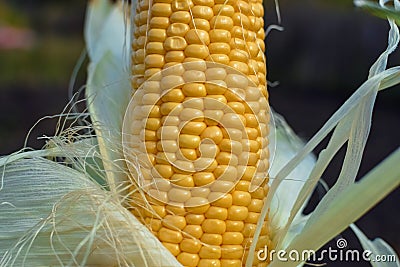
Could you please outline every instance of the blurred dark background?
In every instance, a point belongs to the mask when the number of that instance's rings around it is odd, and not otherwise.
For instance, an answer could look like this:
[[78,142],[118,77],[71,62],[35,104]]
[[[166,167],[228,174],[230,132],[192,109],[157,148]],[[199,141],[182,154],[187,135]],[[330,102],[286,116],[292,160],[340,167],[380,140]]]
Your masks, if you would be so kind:
[[[388,23],[381,19],[373,17],[354,7],[351,0],[308,0],[298,1],[280,0],[283,32],[273,31],[267,37],[268,80],[280,82],[278,86],[270,87],[270,102],[274,109],[285,116],[288,122],[303,139],[308,140],[367,77],[369,68],[386,46],[387,42]],[[47,115],[59,114],[68,102],[68,84],[74,67],[84,47],[83,36],[83,23],[86,1],[72,0],[68,1],[0,0],[0,156],[22,149],[27,132],[37,120]],[[359,176],[361,177],[398,147],[400,143],[400,87],[379,92],[371,132]],[[371,238],[381,236],[400,253],[400,221],[399,217],[400,195],[398,189],[356,223]],[[45,143],[39,138],[45,135],[52,136],[55,131],[57,119],[45,119],[34,128],[28,140],[28,146],[39,149]],[[344,154],[343,149],[324,175],[325,179],[330,186],[339,172],[340,159]],[[278,23],[273,0],[265,0],[266,12],[266,25]],[[347,230],[343,236],[350,241],[348,248],[359,248],[352,234]],[[85,81],[85,66],[78,75],[75,88],[79,88]],[[365,263],[354,263],[336,262],[328,265],[333,266],[369,266]],[[400,65],[400,51],[391,56],[389,65]],[[320,198],[316,193],[312,202]],[[319,151],[324,147],[320,146],[315,152]],[[330,244],[335,249],[335,242]]]

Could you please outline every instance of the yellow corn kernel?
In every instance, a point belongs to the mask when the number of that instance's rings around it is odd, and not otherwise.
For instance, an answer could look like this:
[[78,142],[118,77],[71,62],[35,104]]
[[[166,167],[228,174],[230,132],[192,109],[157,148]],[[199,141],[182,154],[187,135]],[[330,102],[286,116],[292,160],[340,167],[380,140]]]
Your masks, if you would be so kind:
[[[132,196],[132,213],[142,221],[183,266],[244,266],[250,244],[256,228],[268,189],[268,122],[269,118],[267,101],[264,33],[263,8],[261,1],[239,0],[139,0],[133,27],[132,56],[132,87],[140,101],[135,102],[132,124],[132,149],[143,164],[140,169],[142,173],[145,199],[139,193]],[[256,244],[260,247],[271,244],[268,220],[262,224],[261,235]],[[250,192],[253,182],[260,186]],[[265,264],[254,260],[253,266]]]

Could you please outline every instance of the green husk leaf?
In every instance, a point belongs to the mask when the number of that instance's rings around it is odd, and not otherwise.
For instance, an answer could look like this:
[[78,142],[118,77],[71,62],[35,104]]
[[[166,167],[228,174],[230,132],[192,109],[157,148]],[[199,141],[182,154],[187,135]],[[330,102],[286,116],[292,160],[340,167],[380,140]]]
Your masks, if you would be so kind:
[[[385,19],[390,18],[388,19],[393,19],[396,23],[396,24],[400,25],[400,12],[393,6],[394,7],[383,6],[380,4],[374,1],[360,0],[355,0],[354,3],[357,6],[361,8],[375,16]],[[395,5],[398,5],[398,0],[395,0]]]
[[349,133],[347,149],[345,157],[339,177],[335,185],[331,188],[318,205],[312,214],[308,223],[311,224],[316,220],[318,220],[319,216],[329,209],[331,201],[338,196],[338,194],[355,181],[362,158],[363,153],[367,140],[371,123],[373,103],[376,97],[376,91],[375,94],[371,94],[367,100],[366,104],[358,108],[352,121],[351,129]]
[[[354,120],[357,115],[364,109],[367,113],[372,111],[373,104],[376,97],[376,92],[380,90],[380,82],[393,76],[398,76],[400,69],[394,68],[387,70],[383,70],[386,66],[388,55],[393,52],[399,40],[399,32],[397,27],[390,21],[391,29],[389,33],[389,42],[388,47],[373,65],[370,71],[370,77],[345,103],[325,124],[306,145],[304,149],[285,167],[277,176],[285,177],[290,170],[306,155],[312,151],[329,133],[333,128],[337,125],[333,136],[326,150],[322,151],[305,187],[297,200],[292,213],[292,219],[300,210],[301,206],[306,200],[308,195],[310,195],[315,185],[318,181],[331,160],[339,149],[350,136],[352,132],[357,131],[356,127],[363,127],[364,131],[363,143],[365,141],[369,132],[371,115],[367,120],[363,120],[363,124],[355,119],[355,124],[349,125],[350,121]],[[351,167],[347,172],[341,173],[343,175],[350,171],[354,174],[358,171],[359,164],[352,166],[350,160],[354,160],[348,155],[343,165]],[[361,149],[356,156],[361,157],[363,149]],[[336,140],[336,134],[341,137]],[[279,186],[279,180],[275,186]],[[352,146],[348,149],[354,149]],[[342,139],[347,135],[346,139]]]
[[[362,154],[369,131],[372,108],[378,91],[387,88],[388,83],[394,84],[398,80],[400,69],[397,67],[385,70],[388,57],[395,49],[399,41],[399,31],[393,21],[389,21],[390,27],[388,46],[371,68],[368,79],[344,104],[325,124],[301,150],[279,171],[271,185],[270,192],[274,192],[280,187],[282,182],[288,177],[295,167],[299,165],[302,160],[313,151],[318,144],[334,129],[334,133],[326,149],[321,152],[312,172],[302,187],[299,195],[292,208],[291,213],[286,226],[280,229],[280,233],[277,233],[274,242],[275,248],[279,249],[283,248],[283,242],[295,218],[301,214],[304,205],[327,166],[341,146],[350,138],[349,144],[340,181],[320,207],[320,211],[311,216],[308,225],[314,225],[314,221],[320,221],[320,215],[323,216],[330,210],[324,212],[324,208],[328,207],[334,209],[333,204],[343,191],[347,189],[357,174]],[[273,198],[272,194],[268,194],[266,204],[261,212],[260,221],[264,220],[270,206]],[[252,242],[250,255],[247,260],[247,264],[251,264],[256,242]],[[257,239],[260,233],[260,229],[257,229],[253,238]],[[305,234],[299,232],[299,236],[294,241]],[[381,86],[382,81],[389,82],[384,84],[385,87]],[[357,136],[362,138],[356,141]],[[357,118],[363,118],[359,122]],[[325,242],[330,241],[327,238]],[[330,200],[334,197],[334,201]]]
[[[311,224],[306,225],[302,230],[301,234],[297,235],[286,249],[286,251],[290,251],[295,250],[300,252],[306,250],[312,250],[316,251],[329,240],[344,230],[392,191],[400,185],[400,167],[398,163],[400,160],[400,149],[399,148],[358,182],[351,185],[339,193],[336,198],[332,201],[329,210],[319,216],[318,220]],[[283,263],[275,260],[270,266],[273,267],[283,266],[287,267],[296,266],[300,263],[291,261]]]
[[[361,230],[354,224],[352,223],[351,228],[358,238],[364,250],[368,250],[372,253],[370,256],[371,261],[370,262],[373,267],[400,267],[400,261],[393,248],[383,240],[379,238],[374,239],[373,241],[369,240]],[[394,261],[380,261],[376,260],[376,256],[387,256],[394,257]]]
[[[274,197],[270,209],[271,225],[275,228],[274,232],[279,231],[279,228],[284,227],[290,215],[291,210],[303,185],[308,177],[315,164],[316,159],[313,154],[309,154],[290,174],[282,183],[275,192],[269,192],[274,195]],[[275,124],[275,136],[271,130],[270,141],[273,137],[276,141],[276,145],[275,152],[271,161],[271,167],[269,171],[270,177],[270,184],[274,179],[277,174],[296,154],[304,145],[304,142],[298,137],[296,135],[281,115],[273,112],[273,117]]]
[[[123,117],[131,95],[129,64],[129,59],[130,27],[129,22],[125,15],[125,11],[122,5],[118,4],[108,7],[106,1],[102,0],[100,1],[92,1],[89,5],[87,19],[87,23],[85,27],[86,36],[88,45],[91,62],[88,69],[88,77],[86,95],[88,108],[90,112],[92,121],[98,140],[99,148],[103,162],[104,169],[107,176],[107,181],[111,191],[118,195],[119,188],[123,182],[127,181],[125,169],[126,167],[123,159],[121,130]],[[100,21],[98,17],[102,18]],[[96,32],[98,29],[100,33]]]

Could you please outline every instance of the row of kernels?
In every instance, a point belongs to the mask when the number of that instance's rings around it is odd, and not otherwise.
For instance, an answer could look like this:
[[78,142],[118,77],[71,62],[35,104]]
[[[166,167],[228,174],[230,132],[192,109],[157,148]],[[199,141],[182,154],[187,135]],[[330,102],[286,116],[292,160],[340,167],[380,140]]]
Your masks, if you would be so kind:
[[134,17],[134,22],[136,27],[134,27],[132,45],[132,62],[136,64],[134,66],[132,69],[132,73],[134,78],[132,81],[132,85],[135,90],[140,86],[143,81],[140,77],[145,75],[144,60],[145,55],[144,51],[146,39],[144,36],[146,35],[147,27],[148,14],[149,2],[147,1],[140,1],[136,7],[136,14]]
[[[256,205],[260,205],[260,203],[256,203],[252,206],[248,207],[238,205],[226,206],[233,203],[232,196],[225,195],[220,198],[219,194],[223,194],[232,190],[235,186],[235,182],[224,180],[216,180],[209,189],[204,190],[204,194],[200,197],[193,196],[190,192],[197,192],[194,190],[187,190],[174,187],[170,189],[166,188],[157,188],[149,190],[149,195],[162,202],[171,201],[177,204],[181,204],[185,203],[185,205],[193,207],[198,206],[207,206],[207,203],[213,203],[213,206],[225,208],[228,208],[228,219],[233,220],[239,220],[248,218],[250,220],[254,220],[249,217],[255,216],[260,208],[260,206],[253,206]],[[250,193],[252,199],[256,199],[263,200],[264,196],[268,192],[268,188],[264,189],[263,186],[258,185],[258,186],[254,192]],[[248,190],[252,187],[249,181],[240,180],[236,185],[236,190]],[[243,204],[247,200],[240,200],[243,202],[236,200],[235,204]],[[193,182],[189,185],[184,185],[182,186],[193,187]],[[223,212],[223,210],[214,210],[214,212]],[[215,214],[210,212],[210,216],[218,216]],[[193,176],[187,176],[187,178],[191,180]],[[195,214],[198,211],[192,210]],[[222,217],[224,215],[217,215]]]
[[[200,135],[202,139],[209,138],[218,144],[225,138],[235,140],[239,140],[246,139],[241,143],[245,151],[257,152],[263,140],[259,140],[261,143],[253,141],[256,137],[252,129],[256,130],[259,134],[263,136],[268,133],[266,124],[268,121],[268,115],[265,110],[260,112],[257,117],[249,113],[245,113],[244,116],[236,113],[231,113],[234,108],[237,112],[240,107],[230,101],[232,108],[225,109],[226,113],[221,110],[207,110],[203,112],[199,109],[185,108],[179,104],[181,91],[177,88],[176,92],[172,92],[163,98],[178,102],[169,102],[161,104],[160,113],[163,115],[172,115],[179,112],[181,116],[177,117],[177,126],[174,126],[175,116],[164,117],[152,116],[150,110],[150,117],[142,121],[137,125],[132,128],[132,134],[139,135],[151,135],[149,131],[157,131],[157,138],[176,140],[179,134],[192,135]],[[220,120],[223,128],[213,125],[207,126],[207,122],[205,118],[216,120]],[[152,101],[160,96],[156,94],[146,94],[143,98],[143,102]],[[162,125],[163,117],[166,124]],[[142,129],[144,123],[146,131]],[[258,116],[260,119],[260,124],[258,121]]]

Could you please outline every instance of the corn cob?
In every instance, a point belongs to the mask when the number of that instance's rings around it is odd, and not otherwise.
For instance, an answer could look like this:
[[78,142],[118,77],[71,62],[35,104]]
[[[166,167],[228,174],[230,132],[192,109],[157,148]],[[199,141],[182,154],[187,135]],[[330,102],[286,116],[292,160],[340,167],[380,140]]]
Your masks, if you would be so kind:
[[[185,266],[243,266],[248,252],[268,187],[268,114],[266,83],[266,66],[264,52],[263,6],[260,0],[138,0],[134,20],[132,50],[132,86],[135,93],[130,115],[130,150],[134,183],[131,197],[132,211],[158,238],[167,249]],[[261,237],[257,241],[257,247],[271,246],[268,220],[262,223]],[[253,266],[264,266],[269,263],[255,260]]]

